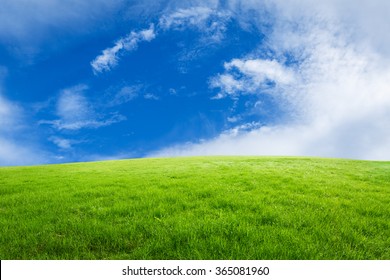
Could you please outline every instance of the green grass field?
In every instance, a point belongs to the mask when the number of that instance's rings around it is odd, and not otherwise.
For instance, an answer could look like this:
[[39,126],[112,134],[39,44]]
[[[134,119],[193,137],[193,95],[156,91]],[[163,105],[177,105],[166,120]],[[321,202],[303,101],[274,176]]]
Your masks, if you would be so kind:
[[192,158],[157,159],[145,159],[24,167],[0,168],[0,259],[352,259],[390,259],[390,162],[379,162],[310,158],[248,157],[196,157]]

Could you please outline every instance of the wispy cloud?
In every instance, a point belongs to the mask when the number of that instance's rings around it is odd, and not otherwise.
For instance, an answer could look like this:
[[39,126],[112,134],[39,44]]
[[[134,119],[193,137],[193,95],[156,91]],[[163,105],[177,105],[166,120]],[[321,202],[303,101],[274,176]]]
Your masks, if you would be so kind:
[[66,89],[61,92],[57,102],[56,114],[65,122],[73,122],[79,120],[88,119],[93,117],[93,110],[89,104],[85,96],[84,95],[84,91],[88,89],[88,87],[84,85],[81,85]]
[[133,100],[138,97],[139,93],[143,86],[139,85],[134,85],[132,86],[124,86],[117,92],[113,95],[109,95],[110,99],[107,103],[109,107],[118,106],[129,102]]
[[14,126],[17,125],[17,117],[20,115],[21,111],[18,105],[12,103],[2,96],[0,94],[0,131],[5,131],[16,127]]
[[72,148],[72,140],[59,137],[53,136],[48,139],[60,148],[66,150]]
[[92,105],[85,96],[84,93],[89,87],[82,85],[77,86],[62,90],[59,95],[56,106],[56,115],[60,118],[53,120],[41,120],[38,124],[48,124],[59,130],[78,130],[86,128],[97,128],[111,125],[126,119],[124,116],[117,114],[111,114],[111,116],[102,115],[97,113]]
[[136,49],[140,43],[145,41],[148,42],[152,41],[156,36],[156,35],[153,23],[149,28],[139,31],[133,31],[125,37],[118,40],[113,47],[103,50],[101,55],[97,56],[91,63],[91,65],[95,74],[106,71],[110,70],[117,65],[120,55],[123,53],[132,51]]
[[0,91],[0,165],[18,165],[25,164],[23,165],[41,163],[45,162],[45,153],[39,149],[33,139],[31,130],[30,132],[24,120],[24,112],[21,106],[5,98]]
[[211,88],[220,88],[221,92],[214,98],[223,98],[226,94],[234,96],[243,93],[265,93],[267,89],[272,88],[277,85],[282,85],[291,83],[294,79],[294,75],[292,71],[282,64],[275,60],[253,59],[233,59],[232,61],[224,64],[226,72],[217,76],[212,78],[210,84]]
[[114,115],[110,117],[102,120],[90,119],[89,121],[88,119],[69,122],[65,122],[61,120],[51,120],[53,121],[43,120],[38,123],[40,124],[48,124],[59,130],[74,130],[74,131],[87,128],[88,129],[94,129],[107,126],[126,120],[126,117],[125,117],[121,115]]
[[207,19],[213,14],[213,10],[208,7],[193,7],[185,9],[179,9],[176,11],[162,16],[159,21],[159,25],[164,29],[185,29],[189,27],[189,25],[197,27],[204,24]]
[[[200,45],[207,45],[219,43],[225,38],[228,23],[231,21],[231,12],[225,9],[225,10],[213,8],[213,5],[205,6],[199,6],[184,8],[180,8],[174,11],[167,13],[160,17],[158,27],[164,31],[168,31],[172,30],[181,31],[192,29],[198,30],[201,34],[200,40]],[[195,52],[187,50],[187,54],[183,57],[193,57]]]
[[152,93],[146,93],[144,96],[145,99],[150,100],[159,100],[159,97],[156,95]]

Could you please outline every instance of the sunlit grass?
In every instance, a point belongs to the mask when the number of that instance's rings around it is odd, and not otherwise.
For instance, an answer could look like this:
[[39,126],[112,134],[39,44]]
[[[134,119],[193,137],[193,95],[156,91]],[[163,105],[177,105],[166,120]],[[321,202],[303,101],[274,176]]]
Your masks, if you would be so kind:
[[28,167],[0,168],[0,259],[390,259],[390,162],[378,162],[308,158],[249,157],[196,157],[168,159],[145,159]]

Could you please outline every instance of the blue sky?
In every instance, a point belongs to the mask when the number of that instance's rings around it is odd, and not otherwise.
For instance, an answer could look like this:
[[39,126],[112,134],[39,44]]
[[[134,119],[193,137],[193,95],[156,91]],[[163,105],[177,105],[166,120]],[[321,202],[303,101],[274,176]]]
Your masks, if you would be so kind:
[[349,0],[335,1],[319,4],[314,1],[242,1],[238,0],[212,1],[114,1],[4,0],[0,4],[0,165],[16,165],[69,162],[140,157],[202,155],[298,155],[388,160],[390,156],[390,88],[388,22],[390,7],[386,1],[360,1],[358,6]]

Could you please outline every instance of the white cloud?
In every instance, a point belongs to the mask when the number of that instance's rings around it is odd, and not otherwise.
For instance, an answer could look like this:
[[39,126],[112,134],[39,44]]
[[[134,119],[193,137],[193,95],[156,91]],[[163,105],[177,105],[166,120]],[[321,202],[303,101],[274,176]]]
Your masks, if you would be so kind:
[[267,80],[275,81],[276,83],[280,83],[284,84],[289,83],[293,80],[293,76],[291,72],[286,67],[282,65],[278,62],[274,60],[252,59],[244,60],[238,59],[234,59],[230,62],[225,64],[225,69],[228,70],[237,69],[246,76],[250,77],[255,85],[259,86]]
[[39,122],[39,124],[48,124],[59,130],[78,130],[86,128],[91,129],[93,129],[112,125],[113,124],[126,120],[125,116],[119,115],[114,115],[110,117],[102,120],[91,119],[79,120],[78,120],[70,122],[65,122],[61,120],[56,120],[50,121],[44,120]]
[[68,139],[53,136],[48,139],[60,148],[65,150],[68,149],[72,148],[72,141]]
[[264,128],[241,132],[234,129],[230,131],[222,133],[221,135],[214,139],[197,143],[188,143],[167,148],[149,155],[152,157],[178,156],[212,155],[295,155],[300,153],[297,143],[301,139],[291,139],[290,134],[292,129],[275,127],[271,128],[267,127],[262,127]]
[[5,138],[0,135],[0,166],[21,165],[28,165],[42,163],[46,162],[44,158],[44,153],[38,149],[34,148],[32,143],[30,142],[23,143],[23,142],[7,137]]
[[236,79],[233,75],[229,74],[221,74],[211,79],[210,86],[213,88],[219,88],[222,90],[221,91],[218,95],[213,98],[218,99],[225,97],[226,95],[227,94],[235,96],[237,92],[242,92],[246,86],[242,80]]
[[93,117],[93,111],[86,98],[83,93],[88,87],[84,85],[81,85],[67,89],[66,89],[61,92],[57,102],[56,114],[61,118],[63,122],[72,122],[87,119]]
[[92,104],[87,99],[83,92],[89,88],[84,85],[79,85],[77,86],[62,90],[59,95],[56,106],[56,115],[60,118],[55,120],[41,120],[38,124],[48,124],[59,130],[79,130],[85,128],[97,128],[111,125],[126,119],[123,115],[114,114],[109,117],[100,115],[96,113]]
[[19,106],[10,102],[2,96],[0,94],[0,131],[3,131],[8,130],[15,126],[17,123],[17,118],[16,118],[20,113],[20,111]]
[[145,99],[152,100],[159,100],[159,97],[157,95],[150,93],[146,93],[144,96]]
[[330,0],[321,2],[310,0],[296,0],[288,1],[279,0],[275,1],[268,1],[273,3],[276,7],[279,16],[292,20],[296,20],[305,17],[316,17],[327,23],[331,21],[338,26],[342,25],[344,30],[350,38],[355,42],[366,44],[375,49],[375,51],[385,55],[388,59],[390,55],[390,38],[386,35],[390,29],[390,21],[388,20],[390,8],[390,2],[386,0],[359,1],[358,5],[354,0]]
[[44,153],[37,148],[30,134],[31,133],[25,125],[23,109],[18,105],[8,100],[0,93],[0,166],[5,165],[20,165],[35,164],[39,162],[44,162]]
[[197,27],[204,24],[207,19],[213,14],[213,10],[207,7],[192,7],[185,9],[180,9],[168,15],[165,15],[160,18],[159,24],[161,28],[166,29],[185,29],[189,26],[193,26]]
[[32,164],[40,162],[44,162],[44,154],[35,144],[33,134],[29,127],[26,125],[27,121],[25,116],[25,112],[22,106],[8,99],[2,92],[2,83],[8,72],[6,67],[0,66],[0,166],[7,165],[11,165]]
[[289,84],[294,80],[294,75],[292,71],[275,60],[253,59],[233,59],[232,61],[224,64],[225,73],[212,78],[210,84],[211,88],[220,88],[221,92],[214,98],[223,98],[226,94],[234,96],[240,93],[255,93],[264,92],[270,86],[266,84],[270,82],[280,85]]
[[136,49],[140,43],[144,41],[149,42],[155,38],[156,35],[153,24],[147,29],[136,32],[133,31],[125,37],[118,40],[113,47],[103,50],[101,55],[97,56],[91,63],[91,65],[95,74],[106,71],[110,70],[117,65],[119,57],[122,53],[132,51]]
[[[264,89],[262,85],[268,78],[275,83],[272,93],[276,96],[281,104],[288,104],[290,118],[280,123],[242,131],[232,130],[236,133],[224,133],[211,140],[169,147],[151,154],[151,156],[196,155],[299,155],[372,159],[390,159],[390,68],[388,63],[390,55],[382,50],[390,48],[390,42],[364,32],[359,34],[366,36],[360,38],[354,34],[362,29],[361,22],[384,22],[390,16],[389,12],[369,13],[370,20],[359,18],[365,16],[363,12],[343,18],[347,6],[363,11],[350,1],[324,2],[318,5],[312,1],[291,2],[280,1],[269,5],[276,20],[272,31],[267,37],[266,44],[272,51],[268,59],[264,59],[264,54],[257,55],[252,53],[250,59],[235,59],[225,64],[225,72],[212,79],[211,86],[219,87],[221,91],[219,98],[245,91],[261,93]],[[278,61],[286,55],[293,57],[295,62],[282,64]],[[379,6],[383,8],[387,5],[377,0]],[[248,5],[253,11],[259,8]],[[375,27],[372,32],[377,34]],[[368,6],[367,1],[362,6]],[[381,18],[373,20],[377,16]]]
[[189,28],[193,28],[197,29],[203,33],[203,36],[201,40],[203,44],[218,43],[225,37],[226,27],[231,18],[230,12],[226,10],[219,10],[208,3],[210,6],[199,6],[177,9],[173,12],[168,13],[162,16],[159,21],[159,27],[164,30],[177,30],[181,31]]
[[107,106],[117,106],[131,101],[135,99],[138,95],[140,90],[141,90],[142,86],[138,85],[134,85],[136,86],[125,86],[120,89],[109,102]]

